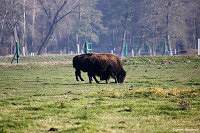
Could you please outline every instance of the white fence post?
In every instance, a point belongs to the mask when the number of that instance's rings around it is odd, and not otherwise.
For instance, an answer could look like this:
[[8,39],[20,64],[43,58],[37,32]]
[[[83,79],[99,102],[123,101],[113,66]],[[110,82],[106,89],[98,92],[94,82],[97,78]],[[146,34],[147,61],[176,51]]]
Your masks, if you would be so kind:
[[132,48],[131,54],[132,52],[132,57],[134,57],[134,50]]
[[25,51],[25,47],[22,48],[23,54],[24,57],[26,55]]
[[80,46],[81,45],[77,44],[77,54],[80,54]]

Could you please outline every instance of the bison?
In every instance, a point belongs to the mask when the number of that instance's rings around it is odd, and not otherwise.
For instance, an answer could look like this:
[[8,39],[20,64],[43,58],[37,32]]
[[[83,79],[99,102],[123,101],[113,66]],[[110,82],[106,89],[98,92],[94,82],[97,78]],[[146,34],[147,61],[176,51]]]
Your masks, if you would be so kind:
[[81,70],[84,72],[88,72],[89,71],[88,66],[86,63],[86,59],[88,59],[91,55],[92,57],[93,53],[87,53],[89,54],[84,54],[75,56],[73,59],[73,67],[75,68],[75,72],[76,80],[79,81],[79,77],[81,81],[84,81],[81,76]]
[[84,72],[88,72],[89,82],[91,83],[93,77],[97,84],[98,83],[100,82],[96,79],[96,76],[99,76],[101,80],[106,80],[106,82],[107,84],[110,77],[114,78],[116,83],[123,83],[126,73],[123,68],[122,65],[121,61],[119,57],[113,54],[103,54],[91,53],[87,53],[89,54],[84,54],[78,55],[73,58],[73,66],[76,70],[75,69],[76,80],[79,81],[78,77],[82,80],[80,81],[84,81],[81,76],[81,70]]
[[116,83],[118,82],[119,83],[123,83],[124,81],[124,79],[126,75],[125,69],[124,71],[120,57],[117,56],[113,54],[109,54],[110,53],[106,54],[101,54],[104,55],[108,57],[110,62],[110,67],[108,67],[108,69],[106,73],[109,73],[112,78],[114,78]]

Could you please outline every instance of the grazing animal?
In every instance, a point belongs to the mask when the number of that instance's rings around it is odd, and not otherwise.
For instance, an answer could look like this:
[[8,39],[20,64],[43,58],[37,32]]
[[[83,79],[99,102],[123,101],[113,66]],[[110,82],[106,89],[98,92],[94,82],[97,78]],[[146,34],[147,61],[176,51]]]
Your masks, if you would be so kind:
[[89,68],[88,75],[90,83],[91,83],[92,79],[92,77],[94,78],[97,83],[98,83],[94,77],[99,76],[101,80],[106,80],[106,83],[109,83],[107,82],[110,77],[110,73],[108,69],[110,67],[110,63],[108,57],[106,55],[98,54],[93,54],[93,55],[89,57],[86,61],[86,64],[87,62]]
[[75,68],[75,72],[76,80],[79,81],[79,77],[81,81],[84,81],[81,76],[81,70],[84,72],[88,72],[89,70],[89,64],[86,63],[86,60],[94,54],[92,53],[87,53],[89,54],[84,54],[78,55],[73,58],[73,67]]
[[73,66],[76,70],[75,69],[76,80],[79,81],[78,77],[82,80],[80,81],[84,81],[81,76],[81,70],[84,72],[88,72],[89,81],[91,84],[92,80],[92,76],[96,82],[96,83],[100,83],[99,82],[96,78],[96,76],[100,76],[100,80],[106,80],[106,84],[110,78],[111,77],[115,79],[115,83],[123,83],[124,79],[125,79],[126,73],[123,68],[122,63],[119,57],[113,54],[103,54],[91,53],[87,53],[89,54],[84,54],[78,55],[73,58]]
[[126,76],[126,73],[124,69],[123,68],[122,63],[120,57],[117,56],[113,54],[109,54],[110,53],[106,54],[101,54],[104,55],[105,55],[109,58],[111,67],[108,69],[108,71],[111,76],[111,77],[115,79],[115,83],[123,83]]

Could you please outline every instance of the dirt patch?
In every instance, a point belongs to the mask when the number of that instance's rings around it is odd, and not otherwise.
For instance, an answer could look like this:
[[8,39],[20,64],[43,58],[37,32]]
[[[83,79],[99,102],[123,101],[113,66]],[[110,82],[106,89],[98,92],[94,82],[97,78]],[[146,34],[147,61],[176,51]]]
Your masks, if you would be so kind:
[[40,62],[26,63],[20,63],[18,64],[14,63],[16,64],[4,63],[0,63],[0,65],[5,66],[3,67],[8,67],[23,66],[27,66],[42,65],[70,65],[73,63],[70,61],[66,61],[68,62]]

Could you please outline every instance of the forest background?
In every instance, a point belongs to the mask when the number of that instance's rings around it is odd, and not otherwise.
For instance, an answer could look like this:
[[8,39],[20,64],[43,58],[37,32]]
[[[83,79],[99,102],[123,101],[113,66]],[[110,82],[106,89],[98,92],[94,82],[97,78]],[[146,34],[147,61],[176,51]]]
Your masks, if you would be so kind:
[[[22,54],[29,54],[34,53],[39,55],[46,54],[60,54],[79,53],[83,48],[86,40],[92,43],[93,51],[101,53],[108,53],[112,52],[118,55],[124,56],[126,43],[129,47],[129,52],[131,51],[137,55],[163,55],[166,50],[171,51],[170,55],[176,48],[176,51],[184,51],[192,49],[197,49],[197,42],[200,37],[200,0],[45,0],[0,0],[0,56],[15,54],[15,42],[18,41],[20,45],[20,50]],[[77,51],[77,47],[80,47],[80,51]]]

